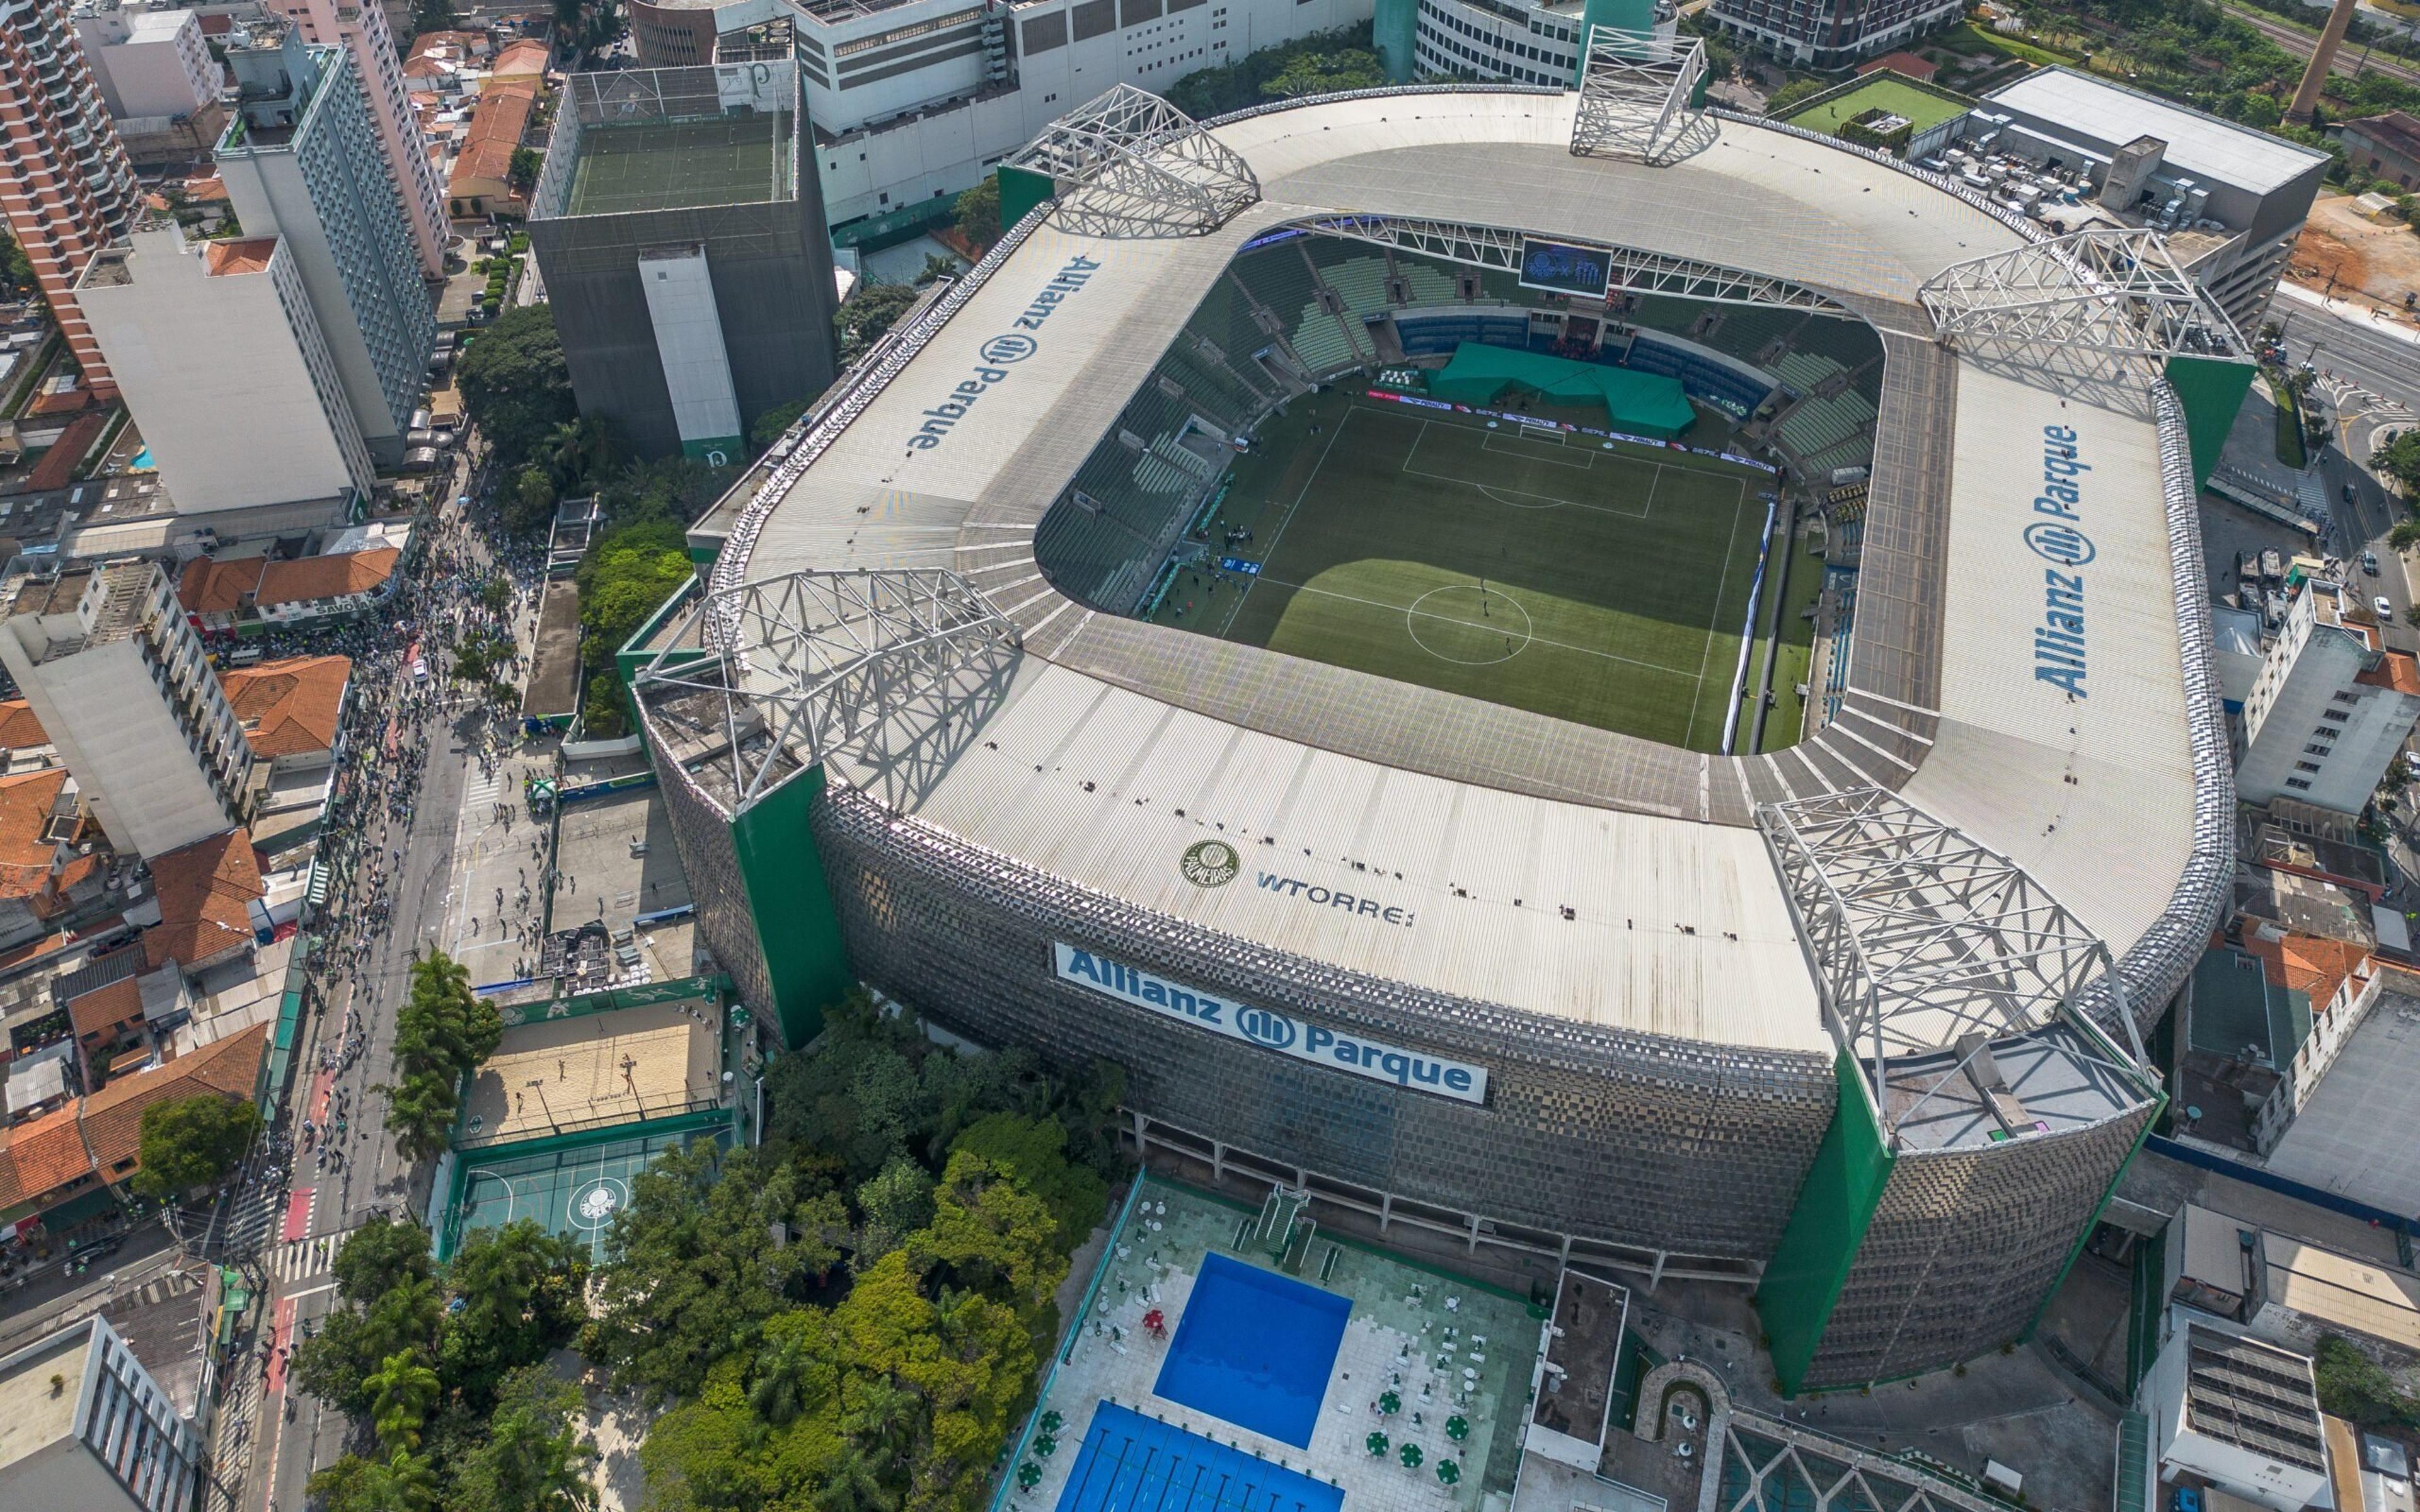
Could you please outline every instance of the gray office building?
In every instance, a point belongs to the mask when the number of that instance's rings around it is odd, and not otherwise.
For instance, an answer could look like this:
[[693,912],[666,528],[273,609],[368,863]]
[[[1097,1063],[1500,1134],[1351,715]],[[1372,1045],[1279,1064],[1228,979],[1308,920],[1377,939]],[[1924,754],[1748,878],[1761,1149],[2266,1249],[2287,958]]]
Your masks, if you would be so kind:
[[819,189],[799,140],[808,129],[791,58],[575,75],[563,94],[543,172],[531,199],[530,232],[582,413],[610,419],[644,456],[681,454],[716,463],[741,458],[750,423],[769,410],[819,392],[832,380],[833,271]]
[[97,1317],[54,1332],[0,1359],[0,1507],[83,1512],[188,1512],[196,1504],[204,1446],[200,1429],[180,1413],[169,1396],[104,1319]]

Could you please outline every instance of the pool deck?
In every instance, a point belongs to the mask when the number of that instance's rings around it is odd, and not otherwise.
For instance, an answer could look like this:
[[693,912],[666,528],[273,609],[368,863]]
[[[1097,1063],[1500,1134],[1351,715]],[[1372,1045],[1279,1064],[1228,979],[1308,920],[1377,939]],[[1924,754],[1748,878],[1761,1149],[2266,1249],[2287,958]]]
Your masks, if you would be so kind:
[[[1206,1252],[1276,1272],[1255,1246],[1237,1247],[1236,1234],[1250,1215],[1189,1189],[1147,1177],[1145,1188],[1106,1255],[1094,1304],[1038,1409],[1061,1414],[1056,1454],[1025,1456],[1044,1473],[1032,1491],[1008,1491],[1001,1504],[1027,1512],[1056,1508],[1098,1405],[1106,1400],[1338,1486],[1352,1512],[1477,1512],[1486,1492],[1509,1493],[1544,1324],[1526,1303],[1356,1245],[1314,1238],[1296,1278],[1353,1301],[1308,1450],[1295,1447],[1159,1396],[1154,1390]],[[1464,1476],[1450,1489],[1434,1473],[1447,1456],[1461,1460]],[[1459,1447],[1443,1431],[1448,1418],[1458,1413],[1472,1427]],[[1375,1399],[1390,1388],[1402,1396],[1402,1412],[1382,1417]],[[1419,1443],[1425,1462],[1409,1470],[1397,1456],[1405,1442]],[[1374,1458],[1364,1445],[1373,1428],[1389,1436],[1388,1453]],[[1155,1308],[1163,1313],[1164,1337],[1146,1334],[1142,1318]],[[1499,1445],[1498,1430],[1517,1437]]]

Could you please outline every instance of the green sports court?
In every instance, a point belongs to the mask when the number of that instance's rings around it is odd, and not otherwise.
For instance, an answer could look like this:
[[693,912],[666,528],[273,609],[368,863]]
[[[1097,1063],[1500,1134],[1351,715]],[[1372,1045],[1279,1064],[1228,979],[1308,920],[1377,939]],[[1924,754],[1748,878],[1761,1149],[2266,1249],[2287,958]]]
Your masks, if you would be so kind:
[[621,1127],[503,1146],[458,1156],[439,1244],[440,1258],[449,1257],[471,1234],[531,1218],[548,1231],[586,1247],[592,1259],[600,1257],[613,1219],[628,1203],[631,1178],[662,1151],[701,1137],[728,1139],[733,1124],[728,1114],[711,1112],[663,1120],[652,1128]]
[[688,120],[588,126],[581,133],[565,213],[570,216],[602,215],[791,199],[792,115],[783,111]]
[[[1370,399],[1357,390],[1313,395],[1264,421],[1208,525],[1202,563],[1179,571],[1151,617],[1161,624],[1696,750],[1719,750],[1764,531],[1769,476],[1754,469],[1663,448],[1606,441],[1579,433]],[[1258,572],[1211,570],[1222,555],[1257,564]],[[1250,542],[1221,545],[1230,530],[1250,530]]]

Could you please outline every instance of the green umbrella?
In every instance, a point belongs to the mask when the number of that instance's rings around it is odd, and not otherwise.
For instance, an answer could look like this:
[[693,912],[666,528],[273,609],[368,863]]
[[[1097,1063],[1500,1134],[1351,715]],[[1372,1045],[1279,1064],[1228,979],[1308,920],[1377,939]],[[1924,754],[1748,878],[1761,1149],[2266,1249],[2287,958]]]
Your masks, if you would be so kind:
[[1054,1437],[1045,1433],[1037,1438],[1032,1446],[1034,1454],[1046,1458],[1053,1455],[1057,1446]]
[[1389,1415],[1397,1413],[1401,1411],[1402,1403],[1399,1394],[1390,1390],[1381,1394],[1377,1400],[1377,1406],[1382,1413]]
[[1457,1483],[1461,1474],[1461,1468],[1457,1460],[1447,1458],[1439,1461],[1435,1467],[1435,1474],[1440,1482],[1449,1487]]
[[1449,1418],[1444,1427],[1444,1430],[1450,1439],[1457,1443],[1465,1442],[1470,1431],[1470,1426],[1467,1420],[1459,1414]]
[[1417,1469],[1422,1462],[1424,1457],[1420,1446],[1415,1443],[1407,1442],[1401,1446],[1400,1458],[1406,1468]]
[[1016,1473],[1016,1480],[1020,1489],[1030,1490],[1038,1484],[1043,1477],[1043,1472],[1040,1466],[1029,1459],[1021,1464]]
[[1038,1431],[1046,1435],[1054,1435],[1062,1428],[1063,1422],[1062,1415],[1055,1409],[1044,1412],[1037,1421]]
[[1389,1447],[1389,1439],[1384,1432],[1373,1430],[1365,1439],[1365,1446],[1372,1457],[1385,1457]]

